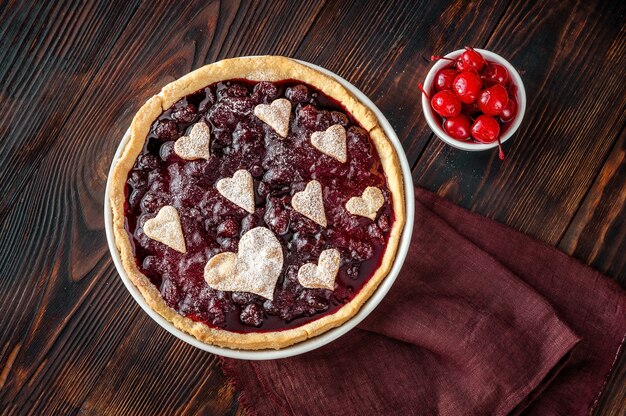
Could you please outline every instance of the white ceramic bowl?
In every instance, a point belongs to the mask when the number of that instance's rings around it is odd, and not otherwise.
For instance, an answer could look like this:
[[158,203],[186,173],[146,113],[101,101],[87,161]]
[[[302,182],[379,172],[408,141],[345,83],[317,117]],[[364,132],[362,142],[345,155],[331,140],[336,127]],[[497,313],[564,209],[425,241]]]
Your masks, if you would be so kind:
[[[279,350],[261,350],[253,351],[224,348],[204,343],[192,336],[180,330],[149,307],[140,292],[129,279],[122,265],[120,257],[113,238],[112,217],[109,199],[110,185],[110,179],[107,183],[104,204],[104,214],[106,234],[110,251],[117,270],[124,284],[135,300],[147,314],[163,328],[181,340],[208,352],[232,358],[254,360],[279,359],[304,353],[325,345],[351,330],[367,316],[380,302],[389,290],[398,275],[407,253],[412,232],[414,216],[414,195],[411,171],[399,139],[388,121],[374,104],[361,91],[341,77],[325,69],[310,63],[299,61],[335,78],[342,84],[362,102],[366,104],[378,117],[380,124],[391,141],[398,154],[403,174],[406,204],[406,222],[393,266],[389,274],[381,283],[375,292],[367,301],[356,315],[339,327],[330,330],[318,336]],[[117,160],[128,140],[129,135],[127,131],[119,145],[113,161]],[[109,180],[112,175],[109,171]]]
[[[503,65],[507,70],[514,83],[517,87],[517,99],[518,107],[517,114],[509,128],[501,137],[502,144],[511,137],[516,131],[520,125],[524,116],[526,105],[526,95],[522,79],[516,70],[510,63],[500,56],[492,52],[481,49],[474,49],[478,52],[488,61],[497,63]],[[422,93],[422,103],[423,111],[429,126],[436,136],[448,144],[459,149],[471,151],[480,151],[494,148],[498,146],[497,141],[487,144],[470,141],[465,142],[457,140],[448,135],[442,128],[438,120],[439,116],[434,112],[427,97]],[[435,63],[428,73],[423,86],[425,91],[429,92],[434,90],[433,85],[437,72],[442,69],[450,65],[450,61],[441,59]],[[455,59],[459,57],[466,49],[461,49],[445,55],[445,57]]]

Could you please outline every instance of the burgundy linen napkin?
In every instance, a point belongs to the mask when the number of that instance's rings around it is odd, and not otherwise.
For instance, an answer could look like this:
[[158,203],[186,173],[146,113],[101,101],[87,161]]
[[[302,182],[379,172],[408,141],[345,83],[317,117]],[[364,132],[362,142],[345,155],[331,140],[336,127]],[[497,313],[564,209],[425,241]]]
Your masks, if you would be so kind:
[[241,391],[240,399],[251,414],[266,415],[376,415],[380,414],[501,415],[513,413],[578,415],[587,414],[602,388],[626,333],[626,295],[614,282],[555,249],[490,220],[470,213],[424,190],[416,189],[416,213],[411,246],[402,271],[387,296],[370,316],[354,330],[318,350],[287,359],[258,362],[223,359],[223,368],[233,385]]

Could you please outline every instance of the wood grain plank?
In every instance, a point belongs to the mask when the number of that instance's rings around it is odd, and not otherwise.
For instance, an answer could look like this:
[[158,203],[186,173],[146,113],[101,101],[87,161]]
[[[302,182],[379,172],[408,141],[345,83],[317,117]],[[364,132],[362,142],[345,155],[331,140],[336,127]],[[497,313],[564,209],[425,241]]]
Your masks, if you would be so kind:
[[[34,356],[32,375],[18,367],[13,375],[15,381],[25,377],[25,382],[16,397],[10,400],[4,396],[2,401],[8,404],[7,408],[14,414],[72,414],[77,412],[91,388],[90,380],[97,376],[113,354],[126,333],[128,327],[133,324],[139,311],[132,299],[122,298],[115,300],[124,289],[122,283],[116,278],[114,269],[110,264],[106,274],[110,279],[96,281],[90,295],[102,297],[103,302],[93,307],[88,296],[81,296],[78,300],[78,307],[69,315],[66,325],[55,325],[51,322],[46,325],[54,326],[47,334],[48,340],[43,340],[39,337],[30,337],[23,342],[30,348],[26,353]],[[34,354],[31,350],[39,345],[45,353]],[[104,321],[100,316],[106,316],[110,318]],[[54,400],[60,396],[63,400]]]
[[0,106],[3,110],[0,114],[0,172],[0,214],[12,206],[24,185],[32,176],[83,92],[105,59],[119,35],[138,6],[138,0],[124,2],[92,1],[84,4],[68,1],[41,2],[10,1],[3,4],[0,20]]
[[[177,414],[201,413],[206,414],[224,414],[233,411],[235,392],[224,383],[215,384],[215,380],[222,380],[221,370],[217,364],[218,357],[179,341],[161,328],[156,329],[151,319],[141,311],[118,347],[91,393],[80,409],[81,413],[102,415]],[[189,400],[199,395],[200,399]]]
[[615,126],[620,126],[625,116],[623,102],[626,87],[619,72],[612,69],[626,65],[626,23],[622,17],[626,12],[626,3],[614,1],[593,3],[551,2],[515,3],[500,23],[487,48],[503,55],[520,71],[525,83],[528,99],[527,113],[519,131],[505,146],[508,156],[504,163],[498,160],[496,151],[471,153],[454,149],[437,140],[432,141],[414,170],[414,180],[416,184],[435,191],[458,204],[497,220],[554,245],[559,241],[616,139]]
[[[235,413],[235,392],[228,387],[212,356],[188,346],[162,331],[138,309],[114,272],[107,250],[102,221],[102,204],[107,171],[117,144],[138,107],[162,85],[200,65],[228,54],[245,55],[271,52],[262,48],[274,45],[278,53],[288,54],[295,51],[322,4],[312,1],[301,4],[299,18],[294,18],[293,4],[269,4],[260,9],[255,1],[238,5],[228,2],[181,2],[167,8],[155,8],[152,2],[145,1],[139,8],[104,65],[96,75],[58,136],[49,146],[36,167],[36,173],[23,187],[17,200],[7,211],[2,227],[8,237],[0,242],[3,276],[0,280],[0,305],[21,312],[0,314],[0,368],[6,368],[6,382],[0,394],[0,408],[13,413],[60,414],[83,412],[103,413],[108,409],[123,409],[138,398],[144,414],[151,414],[171,403],[194,410],[221,413]],[[132,349],[126,346],[151,333],[159,333],[147,358],[142,348]],[[229,34],[249,31],[256,35],[247,43],[236,38],[237,49],[225,44]],[[150,382],[140,383],[141,372],[154,374]],[[124,377],[133,362],[140,363],[131,377]],[[156,364],[163,365],[162,372],[151,372]],[[176,383],[161,374],[173,374]],[[170,394],[152,395],[154,389]],[[216,392],[210,398],[204,391]],[[174,383],[181,388],[169,390]]]
[[475,1],[407,1],[357,2],[333,2],[328,4],[321,13],[317,23],[298,50],[296,57],[318,64],[344,77],[368,95],[387,117],[402,142],[410,164],[414,164],[428,142],[431,133],[422,114],[421,100],[417,84],[424,80],[430,66],[423,57],[458,49],[464,45],[481,45],[485,43],[495,28],[499,18],[507,8],[508,1],[497,2]]
[[622,286],[626,288],[626,129],[623,129],[619,139],[614,146],[606,162],[599,173],[559,244],[560,249],[618,280]]
[[[16,199],[33,189],[26,184],[86,87],[105,58],[137,7],[137,1],[118,4],[94,1],[87,5],[65,2],[42,2],[31,4],[24,2],[5,2],[0,9],[0,35],[3,41],[0,45],[0,105],[3,110],[0,114],[0,131],[3,138],[0,142],[0,188],[3,196],[0,202],[0,212],[7,212]],[[2,225],[3,236],[0,246],[0,303],[4,312],[0,318],[0,365],[4,378],[0,398],[12,391],[24,374],[13,371],[24,351],[23,343],[14,339],[24,339],[37,316],[35,310],[47,281],[38,278],[45,275],[56,263],[54,252],[55,241],[42,242],[47,239],[39,225],[49,223],[51,219],[44,210],[36,210],[37,219],[19,215],[12,216],[13,226]],[[26,269],[32,278],[21,281],[20,291],[12,291]],[[33,246],[41,256],[29,257]],[[10,216],[2,215],[3,223]]]

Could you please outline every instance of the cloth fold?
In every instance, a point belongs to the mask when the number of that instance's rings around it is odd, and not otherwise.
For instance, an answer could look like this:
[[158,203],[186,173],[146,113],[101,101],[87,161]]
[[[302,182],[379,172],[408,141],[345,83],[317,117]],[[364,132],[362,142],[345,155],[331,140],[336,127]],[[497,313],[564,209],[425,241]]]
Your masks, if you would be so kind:
[[448,415],[565,414],[570,415],[587,414],[602,388],[626,333],[626,294],[614,282],[555,249],[500,224],[468,212],[422,189],[416,189],[415,223],[411,246],[401,273],[383,301],[356,329],[320,349],[288,359],[256,362],[223,359],[223,369],[235,387],[241,391],[240,399],[251,413],[261,415],[376,415],[383,414]]

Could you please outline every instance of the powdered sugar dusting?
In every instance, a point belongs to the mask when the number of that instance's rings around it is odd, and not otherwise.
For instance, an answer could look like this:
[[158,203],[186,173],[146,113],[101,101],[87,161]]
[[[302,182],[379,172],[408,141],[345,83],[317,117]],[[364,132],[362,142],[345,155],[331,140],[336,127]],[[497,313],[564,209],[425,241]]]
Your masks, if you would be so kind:
[[330,127],[325,132],[314,132],[311,136],[311,141],[312,145],[323,153],[334,158],[343,163],[347,162],[347,155],[346,132],[345,128],[341,124],[337,124]]
[[294,210],[324,227],[328,226],[324,208],[322,188],[320,182],[313,180],[308,183],[303,191],[295,193],[292,198],[292,206]]
[[223,178],[217,182],[216,187],[219,193],[227,199],[250,213],[255,213],[255,208],[253,182],[252,175],[245,168],[240,170],[236,171],[232,178]]
[[283,267],[283,255],[281,246],[277,238],[269,229],[262,227],[256,227],[244,234],[239,243],[237,254],[230,252],[220,253],[209,260],[204,270],[204,279],[211,288],[224,291],[237,291],[253,293],[272,300],[275,286]]
[[149,238],[162,243],[182,253],[186,253],[186,247],[179,215],[175,207],[167,205],[162,207],[154,218],[147,220],[143,227],[143,231]]
[[244,115],[249,115],[252,109],[251,105],[247,99],[239,97],[229,97],[223,101],[224,105],[225,105],[233,112],[237,114]]
[[275,71],[274,71],[270,69],[258,69],[252,71],[249,76],[249,79],[251,79],[259,81],[266,81],[275,78]]
[[210,157],[210,128],[205,122],[199,122],[194,125],[189,135],[180,137],[174,144],[174,150],[177,155],[186,160],[209,159]]
[[384,197],[381,190],[376,187],[367,187],[363,192],[361,197],[352,197],[346,204],[346,208],[351,214],[363,216],[372,219],[370,220],[375,220],[378,211],[384,203]]
[[333,290],[335,279],[339,269],[340,263],[340,252],[335,249],[329,249],[322,251],[317,263],[319,264],[307,263],[300,267],[298,274],[298,280],[303,287],[310,288],[321,288]]
[[278,135],[284,138],[289,134],[289,122],[291,114],[291,102],[284,98],[275,99],[271,104],[260,104],[254,107],[254,115],[267,124],[275,130]]

